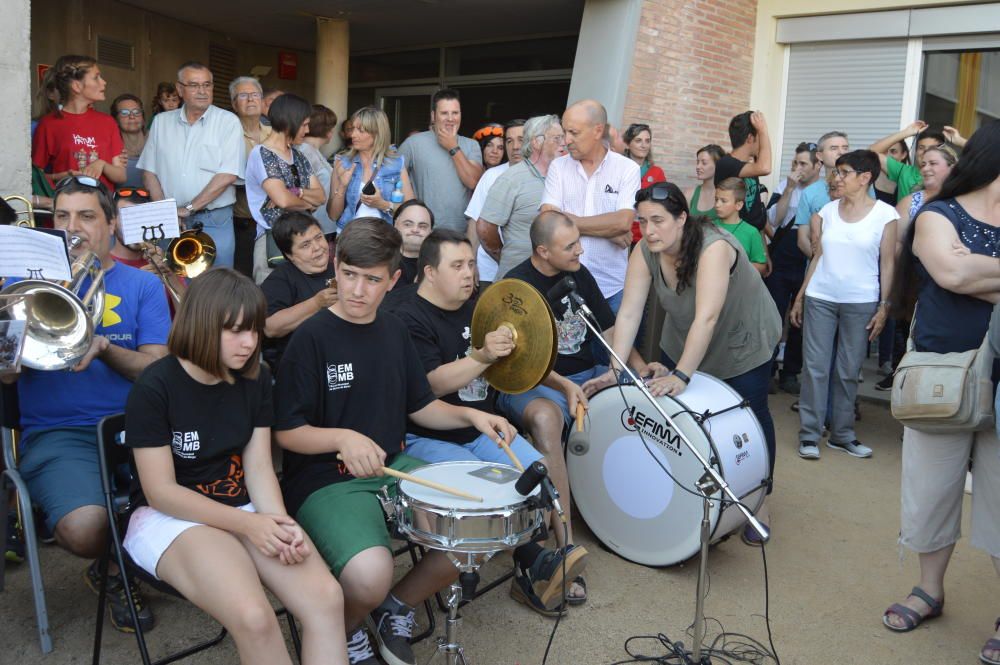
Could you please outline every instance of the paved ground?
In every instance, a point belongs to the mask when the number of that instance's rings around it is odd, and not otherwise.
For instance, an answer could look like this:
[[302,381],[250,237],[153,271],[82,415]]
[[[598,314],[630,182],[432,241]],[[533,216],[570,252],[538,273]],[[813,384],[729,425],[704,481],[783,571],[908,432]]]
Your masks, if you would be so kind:
[[[775,492],[772,503],[774,537],[767,550],[770,579],[770,617],[775,645],[785,665],[866,664],[974,664],[1000,610],[1000,584],[986,555],[960,542],[947,581],[948,602],[944,616],[907,635],[892,634],[880,624],[884,607],[902,597],[916,581],[916,559],[909,554],[901,560],[897,545],[900,430],[884,404],[864,402],[858,436],[876,450],[871,460],[858,460],[822,447],[822,460],[808,463],[795,456],[797,418],[789,409],[793,397],[779,394],[771,399],[779,434]],[[564,665],[610,663],[628,658],[622,645],[630,635],[665,633],[673,640],[681,640],[693,616],[696,564],[655,570],[631,564],[602,549],[584,527],[578,527],[578,539],[592,551],[588,579],[592,599],[586,606],[574,609],[559,627],[548,662]],[[84,563],[48,546],[42,553],[55,653],[43,658],[38,649],[26,566],[10,567],[6,591],[0,597],[0,663],[88,663],[96,598],[81,583]],[[553,623],[513,602],[504,586],[466,608],[461,632],[471,662],[486,665],[539,664]],[[744,633],[766,643],[761,553],[732,538],[711,551],[711,589],[706,602],[707,612],[729,631]],[[192,635],[209,635],[215,625],[185,603],[149,594],[160,625],[148,636],[154,654],[178,646]],[[108,624],[104,663],[138,663],[132,637],[116,633]],[[235,651],[228,642],[189,663],[235,663]],[[431,654],[431,646],[425,642],[417,648],[422,662]],[[491,562],[484,576],[495,575],[503,566]],[[648,642],[640,646],[647,655],[655,653]]]

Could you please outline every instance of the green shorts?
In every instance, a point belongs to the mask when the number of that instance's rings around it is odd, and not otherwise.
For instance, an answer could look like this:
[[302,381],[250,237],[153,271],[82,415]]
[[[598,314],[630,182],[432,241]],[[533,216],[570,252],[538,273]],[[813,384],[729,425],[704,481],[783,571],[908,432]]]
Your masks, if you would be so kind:
[[[319,552],[337,578],[343,569],[354,556],[369,548],[379,546],[392,549],[385,516],[377,495],[382,486],[388,486],[390,496],[396,496],[396,480],[388,475],[361,479],[357,478],[331,484],[310,494],[297,513],[296,519],[313,541]],[[400,453],[389,466],[398,471],[409,472],[427,463]]]

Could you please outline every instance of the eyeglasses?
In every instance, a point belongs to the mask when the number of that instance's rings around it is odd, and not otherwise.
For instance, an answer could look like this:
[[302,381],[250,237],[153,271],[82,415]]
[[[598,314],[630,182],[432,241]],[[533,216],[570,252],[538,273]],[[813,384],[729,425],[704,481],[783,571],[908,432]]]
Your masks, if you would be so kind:
[[89,176],[79,175],[71,175],[65,177],[58,182],[55,189],[58,190],[65,188],[74,182],[87,187],[104,190],[104,186],[97,180]]
[[858,172],[854,170],[846,170],[837,168],[832,171],[834,177],[844,179],[849,175]]
[[114,197],[115,201],[126,199],[135,199],[144,201],[148,201],[152,198],[147,190],[136,188],[123,188],[116,191]]
[[138,108],[134,109],[119,109],[117,113],[122,117],[138,117],[143,115],[143,110]]
[[206,92],[210,90],[214,87],[214,82],[206,82],[200,83],[196,82],[188,83],[178,81],[178,84],[184,87]]
[[262,99],[262,94],[258,92],[241,92],[236,95],[236,98],[241,101],[256,100]]
[[478,130],[474,133],[473,138],[474,140],[479,141],[487,137],[502,137],[504,134],[504,128],[497,126],[499,127],[485,127]]
[[676,186],[672,186],[666,182],[659,182],[639,190],[635,194],[635,204],[645,201],[664,202],[674,200],[675,198]]

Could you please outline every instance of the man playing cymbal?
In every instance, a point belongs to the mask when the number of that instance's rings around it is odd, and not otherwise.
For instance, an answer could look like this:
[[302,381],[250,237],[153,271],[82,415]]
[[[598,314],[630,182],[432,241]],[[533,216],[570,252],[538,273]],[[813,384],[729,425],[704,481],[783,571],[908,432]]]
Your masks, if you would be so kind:
[[[471,326],[475,301],[473,295],[477,258],[465,234],[447,229],[436,229],[423,241],[418,260],[417,290],[397,305],[393,312],[406,323],[434,394],[444,402],[469,407],[489,413],[495,413],[496,392],[482,375],[491,365],[513,353],[515,343],[510,329],[503,326],[486,334],[482,348],[472,348]],[[576,578],[585,566],[587,553],[584,548],[569,544],[554,513],[552,520],[559,550],[546,550],[534,542],[515,549],[514,558],[517,563],[511,595],[539,613],[550,616],[561,613],[564,558],[567,581]],[[442,430],[411,423],[407,436],[407,455],[432,463],[475,460],[504,464],[511,462],[492,436],[481,435],[473,428]],[[554,454],[547,454],[543,461],[563,478],[567,474],[560,444],[562,420],[556,411],[549,420],[531,423],[540,431],[531,431],[536,441],[543,437],[557,441]],[[509,444],[514,454],[525,467],[544,457],[525,440],[518,435]],[[558,423],[553,436],[545,436],[545,425]]]

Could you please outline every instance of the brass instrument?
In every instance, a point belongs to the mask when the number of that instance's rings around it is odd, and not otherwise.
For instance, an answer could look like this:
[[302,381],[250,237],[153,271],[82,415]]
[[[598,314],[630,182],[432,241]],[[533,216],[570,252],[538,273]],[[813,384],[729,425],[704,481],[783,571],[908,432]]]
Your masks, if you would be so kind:
[[474,309],[471,328],[471,343],[476,348],[483,346],[486,333],[505,327],[511,331],[516,346],[510,355],[492,364],[483,374],[488,383],[499,391],[511,394],[523,393],[538,385],[553,369],[558,352],[557,331],[552,311],[544,296],[528,283],[521,280],[509,278],[494,283],[483,292]]
[[[58,370],[73,367],[85,355],[91,344],[95,327],[100,324],[103,315],[105,298],[103,265],[95,253],[88,250],[75,259],[71,266],[71,280],[59,282],[41,279],[27,279],[16,282],[0,291],[0,297],[13,300],[5,308],[12,319],[25,321],[25,337],[21,364],[37,370]],[[83,242],[77,235],[69,239],[70,250],[77,248]],[[85,293],[80,293],[88,277],[91,281]]]
[[211,237],[203,231],[203,226],[197,222],[192,228],[181,233],[179,237],[172,240],[167,247],[163,260],[166,264],[166,270],[154,256],[153,244],[146,242],[142,243],[142,250],[144,257],[152,266],[176,305],[181,302],[181,295],[170,282],[168,270],[178,277],[193,279],[207,270],[213,265],[216,254],[216,246]]
[[[28,198],[17,195],[9,195],[4,197],[6,202],[17,201],[23,203],[25,209],[16,211],[19,218],[14,225],[17,226],[35,228],[35,222],[34,207],[32,203]],[[24,218],[20,219],[22,215]]]

